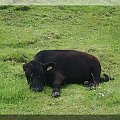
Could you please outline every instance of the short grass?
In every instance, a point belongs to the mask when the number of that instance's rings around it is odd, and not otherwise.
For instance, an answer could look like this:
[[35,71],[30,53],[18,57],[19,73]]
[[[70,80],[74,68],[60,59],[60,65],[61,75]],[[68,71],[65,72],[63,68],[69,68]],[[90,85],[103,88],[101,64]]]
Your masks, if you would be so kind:
[[[101,115],[120,114],[120,6],[0,6],[0,114],[31,114],[54,115],[78,115],[78,114],[82,115],[86,114]],[[40,93],[36,93],[29,90],[26,79],[24,73],[22,69],[22,64],[32,59],[35,54],[39,51],[47,49],[45,50],[58,49],[71,49],[84,51],[94,55],[100,60],[102,67],[102,73],[104,72],[109,74],[116,79],[107,83],[103,83],[94,91],[90,91],[82,86],[80,85],[70,85],[62,89],[61,93],[61,97],[57,98],[52,98],[51,93],[52,89],[48,87],[45,87],[44,91]]]

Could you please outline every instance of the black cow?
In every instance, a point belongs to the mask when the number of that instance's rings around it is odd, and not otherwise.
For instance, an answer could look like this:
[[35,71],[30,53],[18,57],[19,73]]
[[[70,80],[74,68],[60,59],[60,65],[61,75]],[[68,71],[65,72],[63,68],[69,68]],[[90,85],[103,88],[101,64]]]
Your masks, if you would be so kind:
[[[101,66],[99,60],[95,57],[94,56],[87,53],[73,50],[44,50],[39,52],[38,52],[33,60],[28,63],[25,63],[23,66],[28,83],[30,85],[30,89],[41,92],[42,91],[44,86],[47,85],[48,85],[54,88],[53,89],[52,96],[57,97],[60,95],[60,88],[63,84],[67,84],[72,83],[90,84],[93,86],[94,86],[98,85],[101,81],[101,76],[100,78],[101,72]],[[107,75],[104,76],[108,79],[109,79]]]

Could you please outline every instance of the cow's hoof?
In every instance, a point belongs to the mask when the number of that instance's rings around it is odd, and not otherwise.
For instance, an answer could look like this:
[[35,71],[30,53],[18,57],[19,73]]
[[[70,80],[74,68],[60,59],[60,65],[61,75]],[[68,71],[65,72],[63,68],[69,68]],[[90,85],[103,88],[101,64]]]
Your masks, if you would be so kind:
[[56,98],[60,96],[60,93],[58,92],[54,92],[51,94],[53,95],[51,96]]
[[90,87],[90,85],[91,85],[89,81],[85,81],[83,85],[85,86],[83,87]]

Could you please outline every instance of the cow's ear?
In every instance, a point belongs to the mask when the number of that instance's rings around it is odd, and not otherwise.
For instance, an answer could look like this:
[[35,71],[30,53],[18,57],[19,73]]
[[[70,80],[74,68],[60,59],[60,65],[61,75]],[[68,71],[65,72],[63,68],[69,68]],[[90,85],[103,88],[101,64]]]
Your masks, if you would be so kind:
[[43,64],[45,71],[49,71],[53,69],[54,69],[54,68],[56,64],[53,62],[48,62],[50,63],[45,63]]
[[25,72],[27,65],[27,63],[24,63],[23,65],[23,69]]

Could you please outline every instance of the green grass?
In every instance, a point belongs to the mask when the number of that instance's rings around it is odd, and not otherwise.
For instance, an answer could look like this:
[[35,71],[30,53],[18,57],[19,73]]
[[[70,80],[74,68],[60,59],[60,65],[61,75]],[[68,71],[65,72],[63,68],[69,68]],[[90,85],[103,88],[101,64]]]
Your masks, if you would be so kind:
[[[27,114],[62,115],[67,114],[73,115],[78,114],[82,115],[84,114],[105,115],[120,114],[120,48],[120,6],[54,6],[4,6],[0,6],[0,114]],[[100,60],[102,67],[102,73],[107,73],[113,76],[116,79],[107,83],[103,83],[94,91],[90,91],[85,88],[81,85],[71,85],[64,87],[61,91],[61,97],[57,98],[52,98],[51,93],[52,89],[48,87],[45,87],[44,91],[40,93],[37,93],[30,91],[22,68],[22,64],[32,59],[35,54],[40,50],[46,50],[57,49],[72,49],[84,51],[94,55]]]

